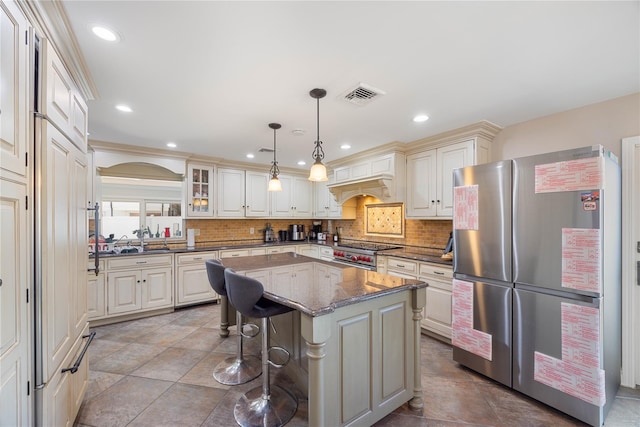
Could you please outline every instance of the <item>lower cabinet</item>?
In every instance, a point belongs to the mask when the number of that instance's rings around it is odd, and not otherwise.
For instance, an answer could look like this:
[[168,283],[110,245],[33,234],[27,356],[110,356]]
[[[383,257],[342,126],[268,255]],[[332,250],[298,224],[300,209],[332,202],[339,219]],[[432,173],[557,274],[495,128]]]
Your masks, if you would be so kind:
[[296,250],[298,254],[314,258],[319,258],[319,248],[317,245],[313,244],[306,244],[304,245],[297,245]]
[[205,261],[209,259],[218,258],[218,251],[211,251],[207,252],[199,252],[195,254],[176,254],[176,258],[175,262],[176,266],[176,306],[180,306],[197,303],[219,300],[220,296],[211,288],[208,278]]
[[426,303],[423,313],[423,318],[420,325],[425,329],[446,338],[451,339],[452,327],[451,329],[452,313],[452,285],[453,275],[452,268],[435,264],[424,263],[420,263],[419,278],[427,281],[429,285],[426,289]]
[[420,325],[425,330],[451,340],[451,313],[453,272],[451,267],[443,265],[409,260],[402,258],[389,257],[386,260],[386,274],[411,279],[420,279],[426,281],[429,285],[426,289],[426,304],[423,310],[423,318]]
[[112,259],[107,261],[107,314],[111,315],[173,307],[173,282],[172,277],[173,255],[157,255],[155,256],[135,256]]
[[[97,277],[93,271],[88,271],[87,287],[88,309],[88,317],[90,321],[93,320],[100,319],[106,316],[106,282],[104,270],[104,261],[100,261],[99,266],[99,273]],[[92,263],[90,263],[89,268],[93,268],[96,266]]]

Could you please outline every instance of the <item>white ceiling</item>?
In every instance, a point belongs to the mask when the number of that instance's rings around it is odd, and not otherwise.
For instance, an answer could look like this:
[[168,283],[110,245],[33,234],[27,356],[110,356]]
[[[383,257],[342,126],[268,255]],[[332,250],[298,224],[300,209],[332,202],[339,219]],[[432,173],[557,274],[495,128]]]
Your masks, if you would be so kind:
[[[249,151],[257,155],[252,162],[269,165],[273,154],[257,152],[260,147],[272,147],[273,131],[266,125],[279,121],[277,156],[280,166],[293,167],[303,158],[309,167],[316,134],[316,101],[308,95],[311,88],[326,88],[327,96],[320,101],[320,137],[328,161],[393,141],[410,142],[482,120],[504,126],[640,91],[640,9],[638,1],[558,2],[356,1],[352,2],[266,1],[63,1],[64,7],[97,89],[96,99],[89,101],[89,139],[163,149],[168,141],[175,141],[178,151],[242,161]],[[341,95],[361,82],[383,90],[387,93],[365,106],[355,106],[341,99]],[[96,22],[116,29],[122,40],[111,44],[94,37],[89,28]],[[417,124],[410,119],[419,112],[431,116],[429,121]],[[133,113],[125,114],[113,108],[120,103],[133,107]],[[291,134],[294,128],[306,130],[304,137]],[[347,152],[338,147],[345,142],[353,147]]]

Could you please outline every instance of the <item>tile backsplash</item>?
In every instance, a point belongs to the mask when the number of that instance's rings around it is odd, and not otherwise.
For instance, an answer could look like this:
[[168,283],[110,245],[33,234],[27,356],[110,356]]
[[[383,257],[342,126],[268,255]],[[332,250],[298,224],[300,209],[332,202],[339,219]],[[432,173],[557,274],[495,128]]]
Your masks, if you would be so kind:
[[[365,231],[365,204],[381,203],[378,199],[371,197],[358,197],[355,220],[322,220],[323,231],[334,233],[337,227],[341,227],[342,233],[341,238],[367,240],[379,242],[443,249],[446,245],[452,228],[452,220],[404,220],[404,238],[387,237],[379,235],[375,236],[366,236]],[[313,223],[313,219],[186,219],[185,224],[185,229],[191,228],[200,230],[200,235],[195,237],[196,243],[231,240],[263,240],[262,231],[268,221],[276,232],[280,230],[288,230],[290,224],[304,224],[306,232],[310,231]],[[250,228],[254,228],[254,234],[250,233]]]

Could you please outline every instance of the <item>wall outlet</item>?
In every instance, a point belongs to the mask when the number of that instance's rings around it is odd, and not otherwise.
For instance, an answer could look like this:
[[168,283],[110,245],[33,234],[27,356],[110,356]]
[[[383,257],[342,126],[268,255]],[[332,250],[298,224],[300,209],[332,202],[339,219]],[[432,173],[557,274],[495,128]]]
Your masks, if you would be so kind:
[[200,229],[194,229],[194,236],[199,236],[200,234]]
[[255,230],[254,231],[254,227],[250,227],[250,231],[249,229],[250,234],[254,234]]

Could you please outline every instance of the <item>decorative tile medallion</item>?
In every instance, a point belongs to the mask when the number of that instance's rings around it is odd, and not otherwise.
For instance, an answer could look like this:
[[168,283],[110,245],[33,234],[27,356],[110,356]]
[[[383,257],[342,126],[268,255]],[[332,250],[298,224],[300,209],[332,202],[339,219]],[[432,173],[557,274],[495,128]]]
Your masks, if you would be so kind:
[[365,205],[365,234],[400,238],[404,237],[404,207],[403,203],[387,203],[383,204],[371,204]]

